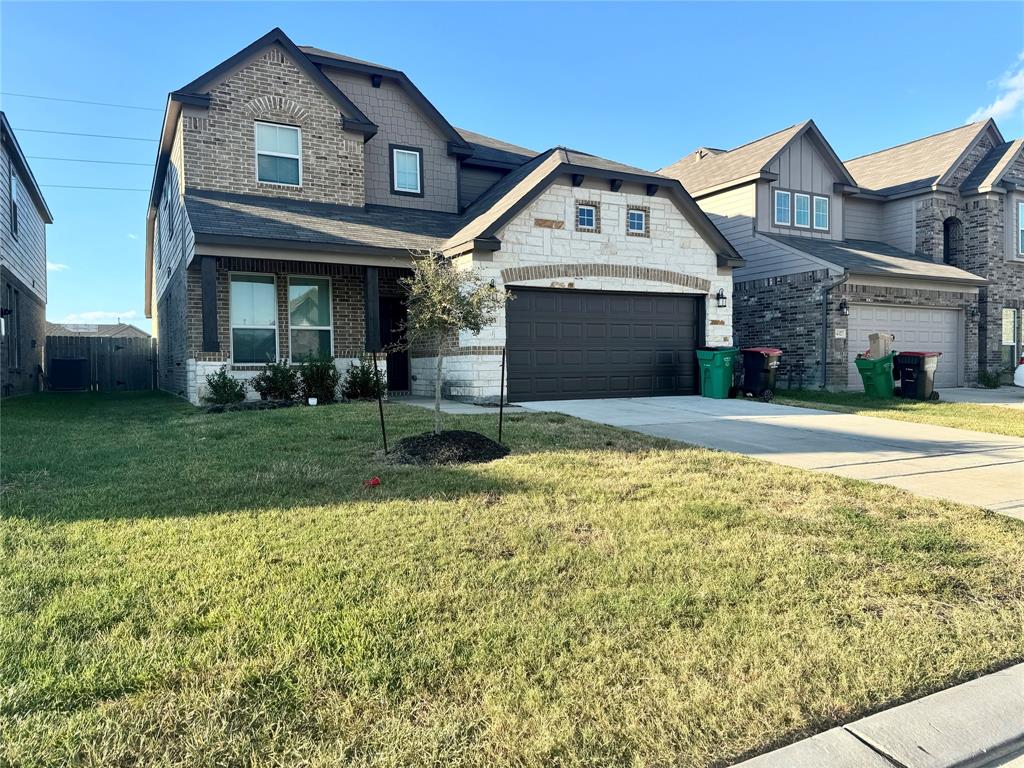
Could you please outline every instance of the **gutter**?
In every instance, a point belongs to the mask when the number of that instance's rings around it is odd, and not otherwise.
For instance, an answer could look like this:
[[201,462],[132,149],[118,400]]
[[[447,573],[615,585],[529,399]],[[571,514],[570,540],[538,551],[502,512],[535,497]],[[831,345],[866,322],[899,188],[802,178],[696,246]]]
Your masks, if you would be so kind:
[[828,324],[828,304],[830,292],[835,288],[846,283],[851,276],[847,271],[841,276],[824,286],[822,298],[822,359],[821,388],[824,389],[827,385],[827,373],[829,345]]

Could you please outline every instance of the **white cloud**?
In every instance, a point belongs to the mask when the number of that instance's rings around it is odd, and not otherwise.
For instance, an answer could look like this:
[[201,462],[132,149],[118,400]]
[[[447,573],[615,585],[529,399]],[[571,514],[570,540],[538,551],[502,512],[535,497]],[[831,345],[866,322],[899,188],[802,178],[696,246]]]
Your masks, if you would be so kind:
[[138,314],[135,310],[117,312],[113,311],[90,311],[78,313],[74,313],[66,315],[62,322],[65,323],[94,324],[122,322],[136,318]]
[[70,269],[69,265],[60,263],[51,262],[47,261],[46,266],[47,272],[59,272],[64,271]]
[[136,240],[138,239],[137,235],[128,232],[127,237],[132,240]]
[[1024,118],[1024,51],[1017,56],[1016,63],[996,80],[988,85],[997,89],[996,98],[989,104],[976,110],[967,118],[966,123],[974,122],[989,117],[999,120],[1004,119]]

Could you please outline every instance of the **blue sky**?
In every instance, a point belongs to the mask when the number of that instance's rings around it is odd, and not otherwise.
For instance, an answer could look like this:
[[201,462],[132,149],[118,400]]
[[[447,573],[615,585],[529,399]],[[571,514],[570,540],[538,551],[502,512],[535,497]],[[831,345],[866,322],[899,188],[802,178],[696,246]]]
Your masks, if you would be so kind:
[[[1024,3],[813,4],[429,3],[18,3],[1,0],[0,11],[0,91],[162,108],[167,95],[277,25],[299,44],[310,44],[403,69],[453,124],[540,150],[559,143],[646,168],[658,168],[701,145],[731,147],[812,116],[843,159],[956,126],[980,112],[994,112],[1005,137],[1024,135]],[[47,188],[43,189],[56,221],[49,229],[49,320],[111,322],[116,316],[149,329],[143,314],[145,193]],[[149,138],[146,142],[18,132],[26,155],[144,163],[136,166],[29,160],[40,183],[135,188],[148,187],[162,113],[0,96],[0,103],[14,127]]]

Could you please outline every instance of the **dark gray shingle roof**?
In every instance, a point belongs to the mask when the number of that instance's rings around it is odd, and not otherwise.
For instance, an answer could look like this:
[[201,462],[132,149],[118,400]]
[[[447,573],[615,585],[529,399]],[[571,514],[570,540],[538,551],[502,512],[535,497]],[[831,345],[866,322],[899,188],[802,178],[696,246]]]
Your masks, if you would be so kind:
[[493,161],[515,165],[521,165],[537,155],[536,151],[528,149],[481,134],[461,128],[455,128],[464,140],[472,146],[473,150],[472,158],[487,161]]
[[986,279],[947,264],[933,262],[929,258],[909,253],[882,242],[859,240],[836,241],[795,236],[769,235],[764,235],[795,249],[809,254],[843,268],[854,274],[871,274],[902,278],[913,278],[976,284],[986,284]]
[[988,188],[1000,181],[1024,144],[1024,138],[1009,142],[1004,142],[992,148],[961,185],[960,189],[965,192]]
[[438,247],[458,228],[460,217],[455,214],[386,206],[368,205],[364,208],[267,197],[188,189],[185,198],[186,209],[197,238],[248,238],[306,244],[307,248],[311,246],[378,249],[419,250]]

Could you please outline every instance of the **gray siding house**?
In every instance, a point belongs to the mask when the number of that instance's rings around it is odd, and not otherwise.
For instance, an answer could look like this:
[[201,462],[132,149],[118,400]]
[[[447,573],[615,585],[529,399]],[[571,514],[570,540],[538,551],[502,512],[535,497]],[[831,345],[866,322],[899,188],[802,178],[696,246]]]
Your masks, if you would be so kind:
[[1021,141],[1005,142],[993,120],[987,120],[843,162],[811,120],[730,150],[702,148],[659,171],[680,181],[746,260],[734,273],[735,335],[740,345],[773,344],[783,347],[782,384],[794,386],[860,387],[853,359],[868,347],[868,335],[876,330],[894,333],[899,349],[943,352],[936,380],[940,387],[977,384],[980,372],[996,377],[1021,353],[1024,288],[1024,190],[1018,191],[1024,164]]
[[45,225],[52,222],[52,216],[4,112],[0,112],[0,396],[31,393],[39,390],[43,346],[45,339],[45,310],[47,298],[46,247]]
[[[508,397],[524,399],[695,392],[694,350],[700,343],[732,343],[732,313],[715,298],[731,296],[733,269],[744,261],[676,180],[560,146],[539,153],[452,126],[403,72],[315,48],[297,46],[278,28],[168,96],[147,221],[146,302],[159,341],[158,386],[197,403],[203,398],[206,375],[226,365],[233,377],[250,378],[272,359],[298,362],[312,354],[331,355],[342,372],[358,357],[394,340],[405,313],[400,280],[426,251],[451,259],[458,268],[477,268],[518,298],[480,335],[465,335],[445,361],[442,384],[446,396],[474,401],[498,399],[502,350],[508,350]],[[414,353],[397,352],[386,355],[388,389],[398,392],[432,393],[436,361]]]

